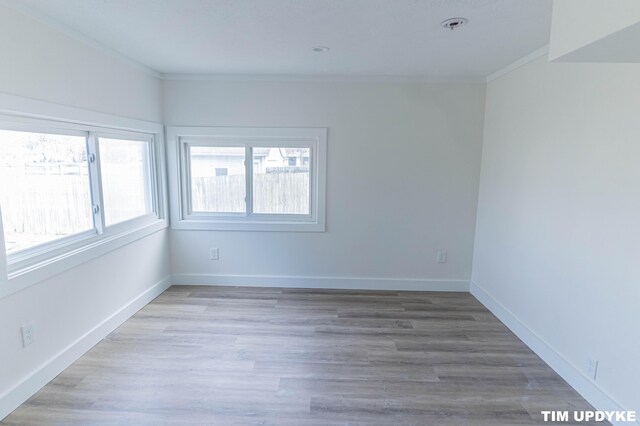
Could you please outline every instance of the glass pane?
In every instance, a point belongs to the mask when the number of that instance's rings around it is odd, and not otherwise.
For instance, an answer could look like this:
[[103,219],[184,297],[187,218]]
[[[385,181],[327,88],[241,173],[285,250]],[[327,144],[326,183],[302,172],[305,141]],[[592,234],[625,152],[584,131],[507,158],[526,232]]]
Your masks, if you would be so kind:
[[93,220],[86,148],[86,139],[81,136],[72,136],[0,130],[0,202],[7,254],[12,253],[66,236],[93,229]]
[[102,182],[105,225],[107,226],[151,213],[152,209],[149,160],[149,142],[103,138],[99,138],[100,165]]
[[310,185],[309,168],[310,148],[266,148],[254,147],[253,152],[253,209],[254,213],[275,214],[309,214]]
[[246,209],[245,196],[246,192],[245,169],[245,147],[209,147],[191,146],[190,151],[191,197],[191,208],[193,212],[238,213],[244,213]]

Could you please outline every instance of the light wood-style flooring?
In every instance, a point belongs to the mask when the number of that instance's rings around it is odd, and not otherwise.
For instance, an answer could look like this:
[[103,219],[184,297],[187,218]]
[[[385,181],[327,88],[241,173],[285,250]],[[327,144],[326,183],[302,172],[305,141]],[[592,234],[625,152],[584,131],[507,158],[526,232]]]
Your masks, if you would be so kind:
[[543,425],[540,410],[573,410],[594,409],[468,293],[353,291],[174,286],[150,303],[51,382],[3,421],[1,425],[282,425],[293,426],[364,425]]

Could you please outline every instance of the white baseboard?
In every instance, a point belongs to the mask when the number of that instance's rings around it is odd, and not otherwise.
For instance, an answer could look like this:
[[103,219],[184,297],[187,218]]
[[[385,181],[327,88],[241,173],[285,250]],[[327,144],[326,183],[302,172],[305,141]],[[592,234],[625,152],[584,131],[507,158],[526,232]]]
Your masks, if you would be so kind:
[[190,274],[173,274],[173,285],[233,286],[270,287],[297,288],[336,289],[370,290],[435,291],[469,292],[469,281],[465,280],[410,279],[402,278],[378,278],[356,277],[324,277],[302,276],[275,276],[239,275]]
[[623,407],[601,389],[578,369],[564,358],[475,282],[462,280],[403,279],[387,278],[318,277],[231,275],[196,274],[177,274],[165,278],[147,290],[71,344],[25,379],[0,396],[0,421],[8,415],[116,328],[172,285],[241,286],[299,288],[431,291],[441,291],[470,292],[475,297],[590,403],[598,410],[617,411],[626,411]]
[[[526,325],[504,306],[471,279],[470,286],[470,293],[491,312],[546,363],[597,410],[606,411],[627,411],[617,402],[605,392],[597,386],[597,384],[585,375],[574,365],[567,360]],[[613,424],[622,424],[613,422]],[[629,422],[623,424],[629,425]]]
[[163,292],[171,285],[171,276],[167,276],[96,326],[91,330],[64,349],[18,384],[0,396],[0,420],[3,419],[54,378],[129,318]]

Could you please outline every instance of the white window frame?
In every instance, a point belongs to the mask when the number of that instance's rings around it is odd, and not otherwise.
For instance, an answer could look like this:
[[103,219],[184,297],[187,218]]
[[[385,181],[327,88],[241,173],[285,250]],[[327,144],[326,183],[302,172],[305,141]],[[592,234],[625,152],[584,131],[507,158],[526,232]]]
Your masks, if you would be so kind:
[[100,156],[99,151],[100,138],[143,142],[148,143],[149,160],[147,170],[145,170],[148,180],[148,200],[150,213],[149,213],[107,226],[104,217],[104,210],[102,207],[101,222],[105,229],[113,229],[116,233],[118,229],[125,229],[133,223],[143,223],[154,220],[159,218],[159,205],[158,201],[159,197],[158,190],[157,174],[155,171],[158,169],[155,143],[153,135],[141,133],[125,132],[94,132],[97,162],[95,162],[98,168],[97,172],[100,177],[100,186],[99,191],[100,197],[100,206],[104,206],[104,202],[102,198],[103,192],[101,186],[101,172],[100,168],[101,164],[99,160]]
[[[184,127],[170,126],[166,128],[168,169],[172,171],[169,175],[169,183],[171,206],[171,228],[181,230],[269,231],[325,232],[325,226],[327,128],[259,128],[237,127]],[[310,214],[267,214],[252,212],[253,170],[252,147],[293,147],[310,149]],[[191,212],[191,204],[189,150],[193,146],[220,146],[227,147],[236,146],[245,148],[246,198],[247,211],[243,213]]]
[[[0,213],[0,298],[8,295],[158,231],[168,227],[168,212],[166,200],[164,132],[161,124],[132,119],[8,95],[0,93],[0,128],[8,130],[85,136],[87,140],[87,151],[92,201],[92,208],[97,205],[98,209],[94,211],[94,229],[67,236],[7,255]],[[149,160],[152,213],[105,227],[99,165],[98,137],[105,137],[149,142]],[[92,154],[96,160],[91,160]]]

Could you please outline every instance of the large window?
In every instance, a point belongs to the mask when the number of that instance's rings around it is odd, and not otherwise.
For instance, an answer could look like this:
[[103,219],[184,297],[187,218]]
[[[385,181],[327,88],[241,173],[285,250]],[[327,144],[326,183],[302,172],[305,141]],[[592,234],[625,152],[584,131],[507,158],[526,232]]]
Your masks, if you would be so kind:
[[175,193],[172,226],[178,229],[320,231],[324,231],[324,217],[326,158],[326,129],[289,128],[187,128],[169,127],[167,131],[169,148],[169,167],[179,172],[172,180],[172,189]]
[[158,219],[153,136],[125,131],[114,131],[67,123],[51,122],[24,119],[17,123],[0,121],[0,206],[5,250],[10,271],[31,265],[41,260],[77,249],[96,239],[113,236],[117,233]]
[[78,234],[93,229],[93,218],[86,141],[86,137],[81,135],[66,135],[6,130],[0,130],[0,206],[2,206],[2,220],[7,253],[13,253],[71,235]]

